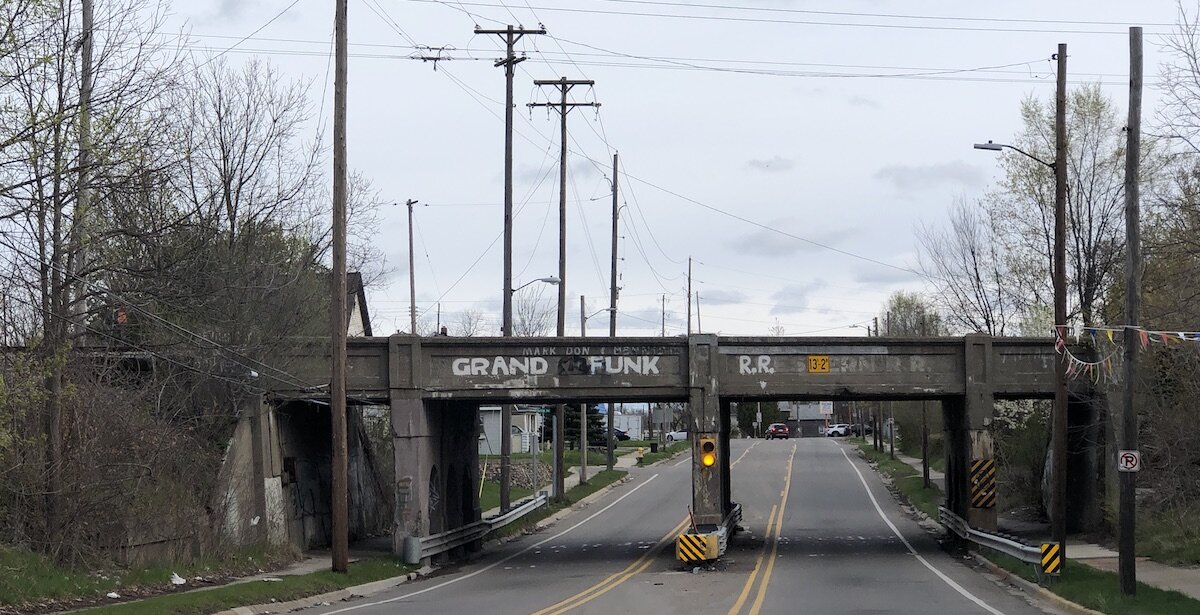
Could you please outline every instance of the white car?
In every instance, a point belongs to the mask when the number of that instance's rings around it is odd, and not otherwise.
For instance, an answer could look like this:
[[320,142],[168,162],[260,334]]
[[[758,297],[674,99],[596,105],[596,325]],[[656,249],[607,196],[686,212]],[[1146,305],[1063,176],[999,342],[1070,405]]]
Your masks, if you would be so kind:
[[831,437],[842,437],[850,435],[850,425],[846,424],[832,424],[826,430],[825,435]]
[[665,434],[664,438],[668,442],[680,441],[688,439],[688,431],[670,431]]

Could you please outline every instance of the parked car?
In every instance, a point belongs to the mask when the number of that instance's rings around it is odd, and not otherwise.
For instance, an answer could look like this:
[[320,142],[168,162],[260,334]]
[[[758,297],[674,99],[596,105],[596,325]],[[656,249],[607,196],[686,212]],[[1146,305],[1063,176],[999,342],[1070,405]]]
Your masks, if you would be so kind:
[[612,431],[613,435],[613,439],[617,441],[626,441],[631,439],[631,438],[626,431],[614,427]]
[[868,435],[873,433],[873,429],[871,425],[855,424],[851,426],[850,434],[856,436],[860,436],[866,434]]
[[666,433],[664,437],[667,442],[670,442],[686,440],[688,439],[688,432],[685,430],[681,431],[670,431]]
[[851,427],[849,424],[832,424],[826,430],[825,435],[831,437],[843,437],[849,435]]
[[781,438],[786,439],[790,437],[790,429],[785,423],[771,423],[768,427],[764,435],[766,439],[772,439]]

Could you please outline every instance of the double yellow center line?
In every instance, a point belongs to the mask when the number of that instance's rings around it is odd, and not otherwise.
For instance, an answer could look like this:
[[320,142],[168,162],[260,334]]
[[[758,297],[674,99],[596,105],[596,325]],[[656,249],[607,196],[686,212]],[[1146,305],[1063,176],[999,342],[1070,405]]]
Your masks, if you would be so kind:
[[646,569],[652,564],[654,559],[665,546],[672,543],[677,535],[687,526],[690,520],[686,517],[656,542],[654,546],[631,564],[621,571],[609,576],[600,582],[564,600],[536,612],[532,615],[557,615],[578,607],[610,591]]
[[[728,612],[728,615],[737,615],[741,612],[753,590],[761,572],[762,576],[753,602],[747,612],[748,615],[759,615],[778,554],[778,545],[792,477],[792,470],[797,444],[794,444],[788,460],[784,488],[781,493],[781,503],[772,506],[764,536],[766,540],[752,570],[735,603]],[[769,547],[770,547],[770,556],[763,565]]]
[[[536,612],[532,615],[558,615],[585,604],[615,588],[631,578],[647,569],[661,550],[668,544],[673,544],[677,536],[689,523],[689,518],[686,517],[656,542],[654,546],[631,564],[621,571],[609,576],[600,582],[584,590],[557,603]],[[732,463],[730,467],[736,466],[758,442],[755,442]]]

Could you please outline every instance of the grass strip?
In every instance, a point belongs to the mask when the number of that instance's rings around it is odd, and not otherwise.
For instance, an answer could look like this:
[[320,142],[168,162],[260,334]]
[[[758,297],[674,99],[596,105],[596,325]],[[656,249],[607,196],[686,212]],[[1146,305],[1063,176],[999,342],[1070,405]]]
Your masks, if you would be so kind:
[[509,524],[489,534],[487,538],[496,538],[510,536],[522,533],[532,527],[538,522],[575,503],[595,493],[604,487],[622,479],[627,473],[622,470],[603,470],[590,477],[586,483],[577,486],[568,490],[566,496],[566,503],[554,503],[536,510]]
[[859,442],[858,446],[868,460],[877,466],[879,472],[891,478],[895,486],[909,503],[935,520],[938,516],[937,508],[941,500],[941,491],[932,481],[928,489],[924,487],[923,478],[916,469],[904,462],[897,459],[891,459],[886,451],[876,451],[873,446],[865,442]]
[[[484,481],[482,492],[480,496],[480,510],[485,511],[491,510],[500,506],[500,483],[497,481]],[[510,486],[510,494],[512,502],[516,502],[529,496],[532,495],[532,490],[514,486]]]
[[292,561],[289,554],[254,547],[239,550],[220,557],[208,557],[176,564],[123,568],[110,565],[100,568],[90,567],[74,568],[58,565],[44,556],[27,550],[0,546],[0,607],[19,605],[27,606],[57,601],[64,603],[63,609],[76,599],[92,600],[109,592],[125,593],[129,592],[138,593],[143,588],[164,586],[174,572],[187,579],[198,577],[215,580],[252,574]]
[[416,568],[389,558],[375,558],[351,563],[347,574],[339,574],[328,570],[304,575],[272,577],[279,581],[251,581],[198,591],[189,591],[152,597],[137,601],[103,606],[87,609],[81,612],[98,615],[201,615],[246,605],[288,601],[406,574]]
[[646,466],[661,460],[666,459],[690,448],[690,442],[686,441],[680,441],[678,442],[673,442],[664,446],[660,446],[658,452],[645,452],[642,458],[639,462],[639,466]]
[[[1136,595],[1131,597],[1120,594],[1118,576],[1114,573],[1098,570],[1084,564],[1067,561],[1062,576],[1046,587],[1050,591],[1076,604],[1111,615],[1158,615],[1168,613],[1175,615],[1200,615],[1200,602],[1181,593],[1157,588],[1138,582]],[[1000,567],[1028,581],[1036,583],[1036,578],[1031,565],[1004,554],[987,549],[979,549],[982,555]]]

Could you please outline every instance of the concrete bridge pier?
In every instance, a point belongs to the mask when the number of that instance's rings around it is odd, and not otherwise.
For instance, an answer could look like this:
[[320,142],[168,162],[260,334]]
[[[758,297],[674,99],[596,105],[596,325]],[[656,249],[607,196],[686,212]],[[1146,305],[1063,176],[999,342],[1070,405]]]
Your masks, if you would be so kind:
[[993,438],[988,429],[994,417],[993,366],[992,337],[973,335],[964,337],[964,373],[965,395],[943,399],[943,415],[946,435],[947,477],[947,507],[968,522],[974,528],[993,531],[998,530],[996,482]]
[[[688,358],[689,368],[688,401],[691,418],[690,437],[692,442],[693,518],[698,529],[712,531],[724,521],[726,515],[731,509],[728,444],[729,434],[728,403],[722,403],[718,392],[717,335],[691,335],[688,339]],[[713,467],[705,467],[701,462],[700,445],[708,437],[717,442],[717,461]]]

